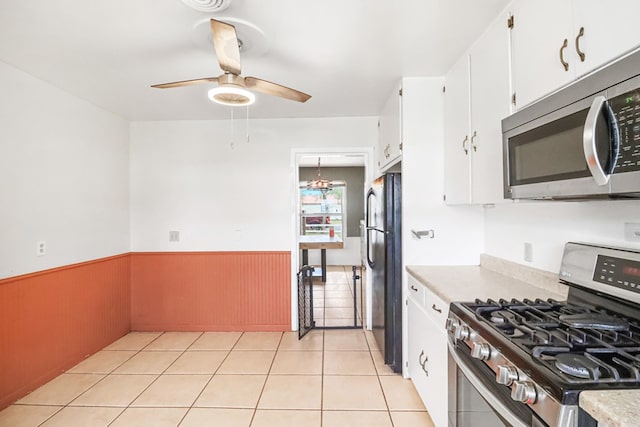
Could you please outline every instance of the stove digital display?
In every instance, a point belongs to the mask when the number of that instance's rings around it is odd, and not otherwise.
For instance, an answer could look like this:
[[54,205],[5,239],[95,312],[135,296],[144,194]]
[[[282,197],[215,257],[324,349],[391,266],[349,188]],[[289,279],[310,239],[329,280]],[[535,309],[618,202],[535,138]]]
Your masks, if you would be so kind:
[[640,293],[640,262],[626,259],[622,259],[608,256],[599,255],[597,259],[596,266],[594,272],[593,280],[597,282],[613,286],[635,292]]
[[635,278],[640,278],[640,268],[637,267],[625,266],[623,268],[623,273],[627,276]]

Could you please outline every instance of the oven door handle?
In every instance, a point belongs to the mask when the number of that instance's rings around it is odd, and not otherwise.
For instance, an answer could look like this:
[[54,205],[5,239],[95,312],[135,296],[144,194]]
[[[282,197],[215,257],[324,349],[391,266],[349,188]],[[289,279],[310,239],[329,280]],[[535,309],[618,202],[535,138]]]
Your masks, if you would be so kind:
[[[610,175],[614,170],[618,155],[620,143],[620,139],[618,127],[616,119],[605,97],[600,95],[595,97],[590,108],[587,116],[585,122],[583,134],[583,149],[588,168],[598,186],[603,186],[608,184]],[[598,143],[597,136],[597,131],[598,119],[601,112],[604,112],[609,124],[611,130],[609,136],[608,147],[608,151],[609,166],[601,164],[598,157],[597,148]],[[607,171],[604,170],[607,166]]]
[[494,398],[491,392],[484,384],[481,379],[476,376],[465,364],[460,357],[456,353],[453,343],[449,339],[448,341],[449,353],[457,365],[457,368],[461,370],[467,379],[494,410],[495,410],[507,421],[514,427],[530,427],[514,414],[499,400]]

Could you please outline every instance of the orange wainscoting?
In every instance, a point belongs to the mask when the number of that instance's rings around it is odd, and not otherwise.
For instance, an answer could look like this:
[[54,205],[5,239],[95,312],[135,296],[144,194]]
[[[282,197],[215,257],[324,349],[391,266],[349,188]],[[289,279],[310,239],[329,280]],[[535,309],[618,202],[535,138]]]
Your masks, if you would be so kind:
[[291,252],[208,252],[166,253],[132,253],[131,258],[131,330],[136,331],[286,331],[291,329]]
[[0,280],[0,410],[76,364],[88,355],[97,351],[130,331],[130,255],[126,254]]

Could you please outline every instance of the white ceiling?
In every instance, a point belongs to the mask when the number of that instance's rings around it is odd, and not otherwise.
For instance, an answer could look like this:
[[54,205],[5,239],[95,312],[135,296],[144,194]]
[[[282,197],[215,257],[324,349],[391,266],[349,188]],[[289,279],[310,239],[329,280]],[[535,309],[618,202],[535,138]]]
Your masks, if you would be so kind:
[[219,75],[220,71],[208,35],[192,31],[193,27],[210,17],[248,21],[263,31],[264,37],[253,37],[251,31],[245,31],[248,47],[241,54],[244,75],[270,80],[311,94],[313,98],[304,104],[258,94],[256,103],[248,112],[253,118],[368,116],[378,115],[381,106],[401,76],[442,76],[456,59],[509,1],[501,0],[232,0],[230,7],[217,14],[202,13],[189,8],[178,0],[0,0],[0,60],[130,120],[225,119],[230,117],[230,108],[211,103],[206,97],[207,85],[162,90],[149,88],[151,84]]

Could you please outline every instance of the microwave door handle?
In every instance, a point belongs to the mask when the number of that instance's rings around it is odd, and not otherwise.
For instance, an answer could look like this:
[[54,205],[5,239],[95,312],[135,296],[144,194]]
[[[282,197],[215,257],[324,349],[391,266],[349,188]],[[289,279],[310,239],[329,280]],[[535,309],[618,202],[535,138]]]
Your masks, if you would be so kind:
[[596,138],[597,132],[597,119],[603,108],[608,108],[605,96],[596,96],[593,101],[586,118],[583,134],[583,147],[585,159],[590,172],[598,186],[605,186],[609,180],[609,175],[604,170],[603,165],[601,165],[597,155],[597,142]]

